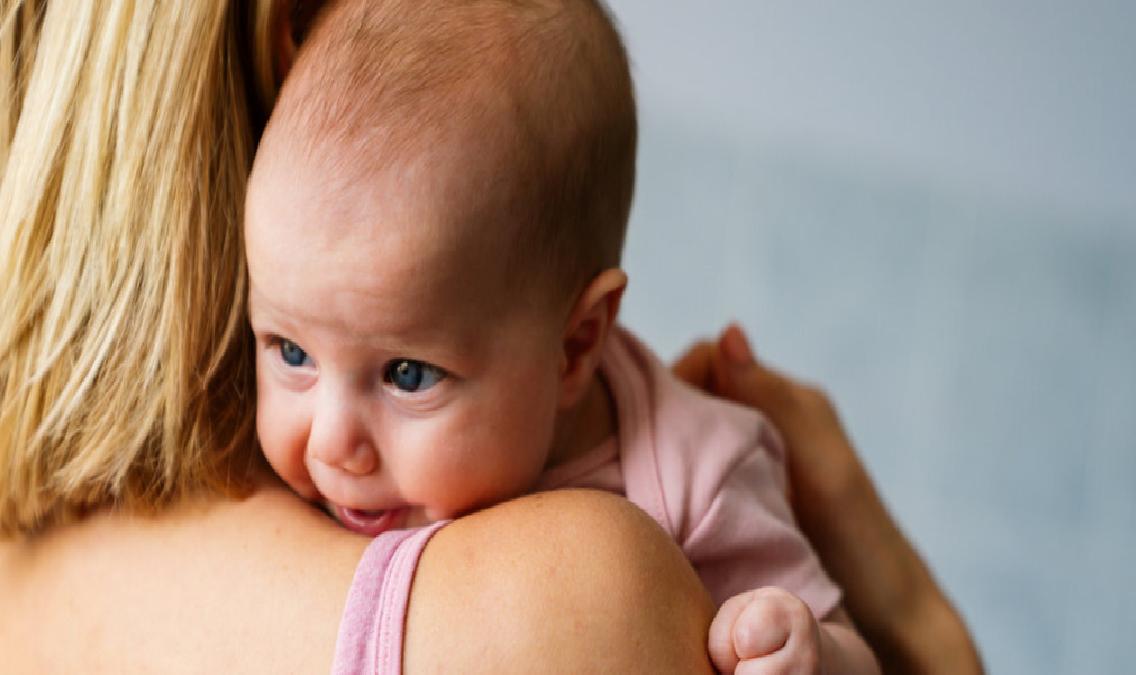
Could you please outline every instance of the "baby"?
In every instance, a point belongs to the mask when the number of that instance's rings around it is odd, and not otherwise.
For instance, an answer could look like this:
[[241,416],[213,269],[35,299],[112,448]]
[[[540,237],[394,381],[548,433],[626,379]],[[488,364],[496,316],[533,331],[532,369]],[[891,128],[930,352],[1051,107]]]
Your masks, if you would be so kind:
[[839,593],[796,528],[785,495],[784,457],[776,435],[759,414],[701,395],[682,385],[615,320],[627,278],[618,268],[634,182],[636,119],[629,69],[622,44],[604,9],[590,0],[342,1],[325,9],[308,36],[266,129],[250,180],[245,229],[250,279],[250,315],[256,340],[259,439],[272,468],[302,497],[324,505],[344,526],[368,534],[455,517],[532,491],[581,486],[613,491],[637,503],[677,540],[721,608],[710,630],[710,654],[719,669],[789,666],[827,672],[872,672],[875,662],[839,607]]

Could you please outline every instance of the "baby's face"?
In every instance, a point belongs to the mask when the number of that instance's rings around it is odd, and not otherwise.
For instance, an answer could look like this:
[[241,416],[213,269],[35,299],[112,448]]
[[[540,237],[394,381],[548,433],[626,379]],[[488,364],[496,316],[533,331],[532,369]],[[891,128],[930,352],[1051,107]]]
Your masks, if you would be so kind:
[[428,160],[328,186],[321,172],[259,158],[247,201],[246,241],[250,278],[250,318],[256,341],[258,432],[263,451],[276,472],[303,497],[326,504],[347,527],[368,533],[452,517],[530,490],[547,460],[558,408],[560,327],[551,314],[511,301],[515,293],[493,256],[506,242],[469,223],[463,223],[462,196],[470,189],[460,171],[439,172]]

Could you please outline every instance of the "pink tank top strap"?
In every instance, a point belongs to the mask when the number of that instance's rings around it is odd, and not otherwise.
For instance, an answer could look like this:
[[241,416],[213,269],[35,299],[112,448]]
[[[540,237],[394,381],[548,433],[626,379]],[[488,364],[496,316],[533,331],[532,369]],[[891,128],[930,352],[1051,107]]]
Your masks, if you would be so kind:
[[398,675],[401,671],[403,634],[411,584],[422,551],[432,535],[444,525],[444,521],[424,528],[388,531],[375,538],[365,551],[356,569],[339,628],[332,671],[336,675]]

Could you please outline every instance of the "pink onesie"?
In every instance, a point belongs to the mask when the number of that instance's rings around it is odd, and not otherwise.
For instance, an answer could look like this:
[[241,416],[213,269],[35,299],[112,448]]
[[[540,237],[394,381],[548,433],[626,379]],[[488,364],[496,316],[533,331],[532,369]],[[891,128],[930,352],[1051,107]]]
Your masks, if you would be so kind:
[[588,453],[545,473],[538,488],[591,487],[622,494],[653,517],[678,543],[718,605],[738,593],[764,586],[777,586],[790,591],[807,603],[815,616],[823,617],[839,603],[840,591],[828,577],[806,538],[798,529],[786,495],[787,477],[783,447],[775,428],[757,411],[703,394],[678,380],[654,355],[625,329],[618,328],[606,347],[600,370],[616,402],[618,436]]
[[[544,473],[537,490],[587,486],[624,495],[654,518],[678,543],[718,605],[737,593],[764,586],[780,586],[801,598],[819,618],[837,606],[841,592],[828,578],[806,539],[797,528],[785,494],[787,481],[783,449],[777,433],[759,412],[702,394],[682,383],[628,331],[619,328],[606,348],[600,370],[615,399],[618,422],[617,438],[612,438],[585,454]],[[401,666],[402,631],[412,575],[423,546],[440,524],[425,529],[383,533],[369,547],[357,569],[340,628],[333,673],[398,673]]]

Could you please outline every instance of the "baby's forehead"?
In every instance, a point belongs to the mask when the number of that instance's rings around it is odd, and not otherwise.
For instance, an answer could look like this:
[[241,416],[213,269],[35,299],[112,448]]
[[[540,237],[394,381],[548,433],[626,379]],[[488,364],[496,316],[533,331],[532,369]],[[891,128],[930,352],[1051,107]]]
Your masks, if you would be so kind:
[[301,154],[286,152],[271,160],[276,166],[268,173],[269,179],[289,186],[298,193],[303,193],[329,211],[371,212],[374,218],[358,217],[350,225],[378,229],[400,225],[437,237],[475,234],[486,238],[513,223],[517,190],[517,173],[498,143],[486,141],[485,134],[450,129],[436,133],[424,134],[410,142],[386,143],[378,139],[332,141],[315,145],[315,151]]
[[520,224],[515,209],[510,208],[510,187],[488,156],[492,155],[471,136],[450,135],[385,154],[378,162],[372,152],[383,148],[346,143],[294,144],[286,132],[265,139],[250,181],[247,215],[248,247],[288,247],[278,254],[283,259],[288,250],[322,251],[328,258],[366,256],[387,259],[388,249],[400,252],[408,262],[420,265],[421,275],[437,274],[439,268],[466,269],[471,273],[486,274],[505,257],[502,252],[513,247]]

